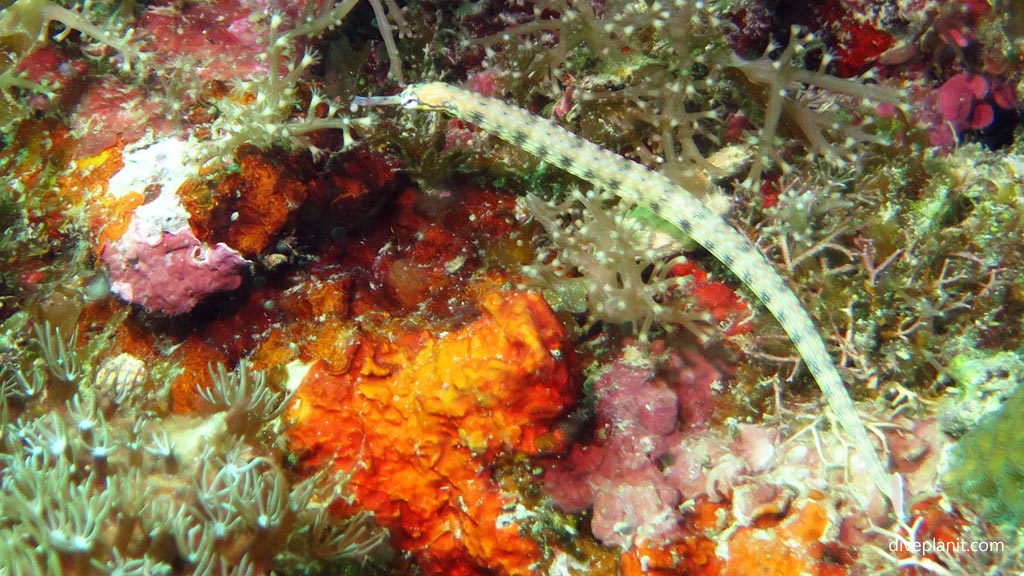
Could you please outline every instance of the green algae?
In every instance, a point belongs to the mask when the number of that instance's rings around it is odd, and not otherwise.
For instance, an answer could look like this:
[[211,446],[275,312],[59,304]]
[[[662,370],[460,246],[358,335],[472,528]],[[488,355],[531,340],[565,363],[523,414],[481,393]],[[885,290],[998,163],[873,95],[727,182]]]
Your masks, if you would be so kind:
[[951,375],[968,390],[974,389],[973,395],[978,396],[985,387],[995,385],[1012,386],[1016,389],[1001,408],[984,416],[975,428],[966,434],[952,450],[942,484],[953,498],[970,504],[988,520],[996,523],[1019,526],[1024,519],[1024,434],[1020,433],[1020,422],[1024,417],[1024,389],[1019,386],[1024,362],[1018,354],[1000,353],[987,358],[966,359],[955,366]]

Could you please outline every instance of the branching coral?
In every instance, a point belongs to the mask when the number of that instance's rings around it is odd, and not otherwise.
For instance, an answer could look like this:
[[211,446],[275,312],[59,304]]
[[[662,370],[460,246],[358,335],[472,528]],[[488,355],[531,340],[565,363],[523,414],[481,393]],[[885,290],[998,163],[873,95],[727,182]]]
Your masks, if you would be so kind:
[[709,160],[708,142],[718,142],[710,126],[719,120],[715,107],[715,78],[709,75],[709,55],[716,49],[718,17],[701,3],[682,1],[647,4],[622,0],[602,4],[551,0],[533,3],[532,15],[502,31],[470,42],[467,47],[481,46],[487,51],[489,65],[497,70],[509,69],[508,91],[537,91],[556,102],[553,113],[579,125],[579,133],[597,142],[635,142],[635,148],[620,151],[662,164],[660,168],[676,182],[702,192],[710,187],[701,170],[721,176],[725,172]]
[[781,47],[769,45],[759,59],[747,60],[734,55],[731,64],[755,85],[763,86],[766,100],[760,132],[754,138],[755,157],[744,184],[750,188],[760,183],[762,174],[766,169],[774,167],[788,173],[795,168],[781,153],[781,126],[785,120],[799,131],[807,144],[808,158],[819,156],[834,164],[845,165],[853,158],[853,146],[864,142],[885,143],[883,139],[864,129],[873,122],[871,114],[857,119],[852,113],[857,106],[842,105],[839,96],[843,96],[868,109],[883,103],[897,104],[901,98],[900,91],[867,84],[871,78],[843,79],[828,75],[827,70],[831,57],[820,49],[812,51],[818,58],[818,69],[809,69],[809,60],[816,38],[810,34],[802,35],[797,28],[792,28],[788,42],[777,57],[771,57]]
[[[266,149],[279,144],[293,149],[306,148],[315,156],[324,153],[308,138],[311,133],[326,129],[339,129],[343,135],[342,151],[354,145],[351,128],[356,125],[368,126],[372,122],[369,118],[352,119],[342,114],[340,106],[324,98],[314,87],[304,114],[297,118],[292,115],[299,98],[299,81],[307,70],[318,61],[315,50],[306,47],[300,57],[294,53],[301,39],[313,39],[338,26],[360,0],[343,0],[339,2],[305,2],[302,16],[289,27],[284,14],[272,13],[266,29],[265,51],[261,58],[266,65],[266,75],[238,81],[232,93],[218,103],[218,117],[209,125],[210,137],[200,143],[200,163],[229,160],[228,156],[243,143]],[[402,81],[401,63],[387,17],[392,16],[399,24],[399,31],[404,29],[405,23],[400,11],[391,0],[386,0],[391,10],[387,13],[379,0],[369,0],[378,19],[378,27],[383,37],[391,63],[389,74],[397,81]]]
[[[803,168],[799,144],[812,156],[822,155],[835,164],[849,160],[863,144],[884,142],[871,130],[873,104],[899,101],[900,91],[876,85],[870,75],[850,79],[838,78],[828,71],[831,58],[814,36],[792,29],[786,46],[768,45],[760,57],[748,61],[735,54],[722,37],[730,25],[721,5],[683,0],[648,3],[621,1],[602,3],[551,0],[534,3],[533,16],[514,23],[506,29],[469,43],[485,47],[491,67],[513,71],[505,79],[511,93],[538,92],[554,103],[553,114],[576,124],[581,135],[598,142],[613,140],[620,150],[655,166],[677,183],[701,193],[713,189],[709,179],[730,177],[744,161],[751,163],[744,185],[753,189],[767,170],[798,171]],[[752,118],[759,126],[746,125]]]
[[[298,98],[298,82],[302,76],[317,60],[316,53],[308,48],[297,58],[294,53],[297,40],[304,37],[315,37],[340,23],[359,0],[346,0],[335,5],[325,4],[328,9],[289,29],[285,28],[285,17],[279,13],[272,14],[266,30],[266,51],[263,56],[267,75],[238,82],[233,92],[219,103],[219,115],[210,126],[210,138],[197,143],[201,151],[199,161],[205,163],[215,160],[225,162],[240,144],[246,143],[262,148],[280,145],[292,147],[305,147],[315,154],[321,153],[307,137],[308,133],[327,128],[342,129],[344,136],[343,148],[349,148],[353,143],[350,132],[352,120],[338,114],[340,107],[325,100],[314,90],[303,119],[293,120],[293,110]],[[326,104],[326,112],[321,116],[321,104]]]
[[[314,88],[310,88],[309,101],[302,113],[296,114],[302,95],[300,82],[304,75],[318,60],[317,52],[307,46],[298,55],[300,45],[318,37],[340,25],[360,0],[324,1],[309,0],[301,4],[299,17],[292,21],[282,12],[273,12],[265,24],[264,52],[259,57],[266,70],[237,80],[231,92],[217,101],[216,116],[208,126],[209,134],[192,138],[198,149],[198,163],[228,162],[236,149],[243,143],[266,149],[276,145],[292,149],[307,149],[316,156],[323,153],[309,137],[311,133],[326,129],[339,129],[343,134],[342,151],[355,144],[350,130],[357,125],[367,126],[371,124],[370,118],[352,119],[344,115],[339,105],[326,99]],[[390,75],[397,81],[402,81],[401,62],[394,41],[389,17],[397,22],[399,31],[406,30],[401,11],[392,0],[385,0],[390,10],[386,12],[380,0],[369,0],[378,19],[377,26],[381,33],[391,62]]]
[[[65,29],[54,38],[62,41],[72,30],[117,54],[130,84],[149,92],[144,105],[140,99],[126,104],[120,112],[131,119],[128,123],[144,121],[138,108],[162,108],[164,113],[180,124],[187,116],[195,126],[196,157],[200,164],[229,161],[234,150],[244,142],[262,148],[281,146],[321,153],[308,136],[322,129],[340,129],[344,135],[342,150],[352,146],[351,125],[368,125],[368,119],[351,120],[313,88],[307,102],[302,89],[302,77],[317,60],[316,52],[305,44],[339,25],[360,0],[325,1],[309,0],[293,6],[282,3],[282,12],[272,12],[264,22],[262,63],[265,68],[257,73],[246,73],[250,66],[220,78],[205,73],[215,53],[205,49],[180,55],[167,47],[196,41],[188,34],[226,34],[236,43],[254,23],[225,22],[226,18],[210,22],[207,30],[191,20],[223,16],[208,8],[198,9],[174,26],[161,27],[164,15],[177,9],[160,6],[150,7],[140,19],[143,26],[137,29],[125,24],[133,16],[130,9],[119,9],[101,25],[94,21],[104,16],[87,1],[77,10],[69,10],[46,0],[18,0],[0,16],[0,47],[6,54],[0,61],[0,88],[12,105],[15,99],[8,88],[60,93],[23,77],[15,70],[19,62],[46,43],[48,24],[58,21]],[[388,18],[397,22],[400,33],[407,29],[401,11],[392,0],[385,0],[390,10],[385,10],[380,0],[370,0],[391,61],[391,75],[401,82],[401,65]],[[236,86],[227,96],[202,85],[211,80],[217,82],[235,79]],[[188,108],[209,105],[213,121],[202,121],[202,116],[188,116]],[[90,46],[83,46],[83,52],[94,51]]]
[[132,42],[135,31],[131,28],[118,25],[105,27],[92,23],[89,13],[92,3],[86,0],[78,10],[69,10],[49,0],[17,0],[10,6],[5,8],[0,20],[0,35],[4,40],[5,46],[22,52],[26,52],[47,38],[49,25],[55,21],[65,28],[56,38],[63,39],[73,30],[88,35],[94,42],[114,50],[123,57],[122,67],[128,71],[144,57]]
[[53,38],[59,41],[75,30],[92,40],[91,52],[99,53],[106,49],[113,50],[120,59],[119,67],[126,73],[139,72],[137,68],[145,68],[149,56],[138,49],[138,43],[134,41],[135,31],[126,21],[134,15],[122,14],[109,18],[105,25],[99,25],[93,21],[91,2],[86,1],[75,9],[68,9],[49,0],[17,0],[0,12],[0,122],[5,128],[11,124],[10,120],[28,111],[12,93],[12,89],[53,96],[57,87],[43,84],[26,79],[17,69],[19,62],[48,39],[50,24],[57,23],[64,29]]
[[659,239],[647,229],[646,223],[628,214],[628,207],[624,201],[613,205],[613,197],[593,191],[585,193],[575,190],[561,203],[549,203],[531,195],[522,199],[532,217],[544,227],[552,246],[541,252],[539,264],[527,267],[526,271],[554,291],[554,300],[566,304],[575,312],[589,311],[589,321],[631,325],[636,334],[645,339],[654,325],[669,329],[677,324],[703,339],[714,333],[709,325],[711,317],[706,310],[700,310],[689,292],[694,277],[677,273],[676,266],[687,262],[684,256],[659,253],[654,244]]

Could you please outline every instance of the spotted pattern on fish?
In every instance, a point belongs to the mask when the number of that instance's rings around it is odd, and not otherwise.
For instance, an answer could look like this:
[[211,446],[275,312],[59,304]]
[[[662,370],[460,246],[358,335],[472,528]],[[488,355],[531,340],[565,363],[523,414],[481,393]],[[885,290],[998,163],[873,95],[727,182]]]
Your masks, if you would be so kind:
[[789,286],[751,242],[686,190],[662,175],[584,139],[549,121],[503,102],[442,83],[426,83],[407,86],[398,97],[360,98],[364,104],[400,104],[403,108],[443,111],[472,124],[596,186],[610,190],[626,201],[644,206],[685,233],[729,268],[777,319],[790,338],[815,379],[858,455],[862,458],[875,485],[898,507],[898,478],[888,475],[860,418],[822,339],[813,321]]

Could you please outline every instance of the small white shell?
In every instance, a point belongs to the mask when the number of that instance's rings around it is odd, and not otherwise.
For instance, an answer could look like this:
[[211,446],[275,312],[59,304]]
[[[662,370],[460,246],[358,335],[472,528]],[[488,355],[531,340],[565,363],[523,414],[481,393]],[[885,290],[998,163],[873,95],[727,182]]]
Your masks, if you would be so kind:
[[122,353],[114,357],[106,359],[96,372],[95,381],[95,386],[98,391],[112,394],[115,402],[120,405],[128,394],[142,385],[148,375],[147,367],[142,360],[128,353]]

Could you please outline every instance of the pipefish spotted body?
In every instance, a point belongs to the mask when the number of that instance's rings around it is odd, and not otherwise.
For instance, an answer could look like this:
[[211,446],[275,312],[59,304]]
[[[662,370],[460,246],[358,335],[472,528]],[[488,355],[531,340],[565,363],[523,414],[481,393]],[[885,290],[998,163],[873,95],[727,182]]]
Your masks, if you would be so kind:
[[584,139],[555,124],[514,106],[440,82],[409,85],[398,95],[381,97],[356,97],[354,105],[398,105],[406,109],[441,111],[467,122],[596,186],[605,188],[624,200],[644,206],[682,231],[723,263],[772,314],[783,327],[818,384],[852,446],[865,465],[873,483],[889,500],[898,515],[902,512],[902,483],[898,475],[889,475],[877,454],[851,399],[811,318],[794,293],[756,247],[746,238],[686,190],[662,175]]

